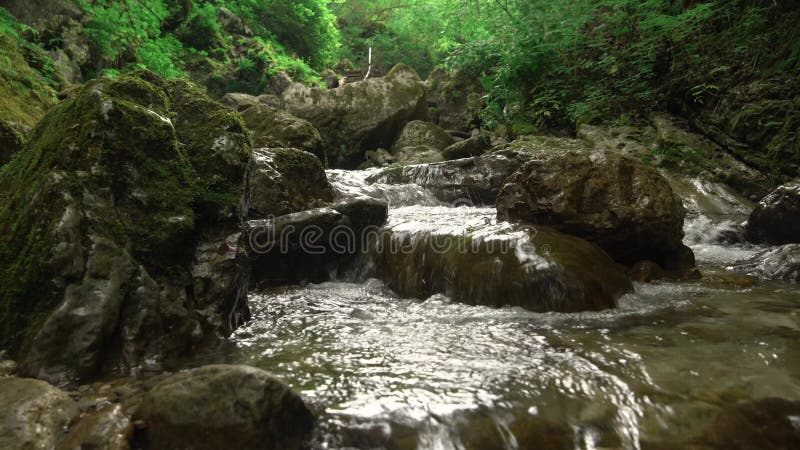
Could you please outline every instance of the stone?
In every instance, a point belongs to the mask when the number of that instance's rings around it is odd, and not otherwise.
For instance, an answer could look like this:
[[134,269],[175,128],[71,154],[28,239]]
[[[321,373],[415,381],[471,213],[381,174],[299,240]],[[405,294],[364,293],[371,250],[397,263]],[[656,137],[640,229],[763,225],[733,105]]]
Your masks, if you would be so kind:
[[428,146],[440,151],[455,143],[455,139],[442,129],[436,125],[432,123],[419,120],[414,120],[405,125],[391,147],[394,152],[407,147],[413,147]]
[[478,135],[453,144],[444,149],[442,152],[443,157],[447,160],[452,160],[466,158],[483,155],[485,153],[491,148],[491,137],[486,134],[480,134]]
[[364,151],[380,148],[389,148],[407,121],[426,118],[424,85],[414,70],[404,65],[397,65],[386,76],[348,84],[335,89],[309,88],[296,82],[282,94],[283,107],[293,115],[307,120],[319,130],[325,141],[329,166],[336,168],[356,168],[364,159]]
[[424,146],[404,147],[397,150],[392,156],[395,165],[403,166],[404,165],[412,165],[436,163],[445,161],[440,151],[433,147],[422,145]]
[[482,156],[438,163],[413,165],[389,168],[367,178],[368,183],[399,184],[416,184],[433,192],[438,199],[444,202],[468,205],[493,205],[507,178],[516,172],[528,157],[514,154],[490,154]]
[[761,251],[744,261],[735,265],[734,269],[762,278],[782,280],[794,283],[800,283],[800,244],[787,244],[782,246],[766,249]]
[[446,71],[440,68],[433,71],[426,83],[427,99],[431,103],[430,114],[434,123],[445,129],[452,130],[470,131],[474,126],[481,124],[480,113],[485,103],[484,99],[486,92],[479,80],[463,73]]
[[313,155],[302,150],[287,148],[262,148],[254,150],[254,162],[249,175],[248,184],[248,217],[253,218],[265,218],[271,216],[278,216],[323,206],[334,200],[333,189],[328,180],[321,162]]
[[257,97],[249,94],[232,92],[234,93],[227,93],[220,99],[220,103],[239,112],[241,112],[251,107],[261,104],[261,103]]
[[328,89],[332,89],[340,87],[340,78],[338,74],[332,70],[328,69],[321,73],[321,75],[325,84]]
[[[361,277],[381,279],[400,296],[425,299],[435,294],[443,294],[460,303],[495,307],[515,306],[538,312],[549,311],[572,312],[613,308],[618,297],[633,289],[624,269],[597,246],[577,237],[566,235],[545,227],[534,227],[493,221],[492,215],[476,214],[473,208],[459,208],[438,214],[436,209],[425,210],[420,217],[389,223],[370,237],[361,266],[366,268]],[[452,214],[462,211],[464,216],[456,218]]]
[[[204,95],[202,89],[182,80],[165,80],[143,71],[113,79],[101,78],[87,83],[55,108],[36,126],[22,150],[0,175],[0,192],[7,193],[0,205],[0,291],[0,345],[20,362],[20,374],[41,377],[58,385],[76,383],[107,372],[130,373],[142,370],[160,370],[179,356],[192,352],[200,342],[229,330],[215,328],[222,318],[209,321],[196,310],[191,269],[200,237],[207,231],[239,227],[245,190],[245,174],[252,158],[250,143],[240,116]],[[204,299],[203,304],[234,305],[230,298]],[[231,312],[222,308],[217,311],[226,319]],[[236,293],[218,290],[227,297]]]
[[366,198],[359,198],[325,208],[314,209],[281,216],[266,220],[251,220],[246,223],[246,235],[248,239],[248,253],[252,261],[252,280],[254,285],[275,285],[291,283],[327,281],[340,267],[351,261],[358,255],[367,236],[386,221],[388,210],[387,202]]
[[144,423],[142,438],[145,448],[191,448],[196,450],[224,448],[286,450],[306,448],[314,423],[314,417],[299,395],[286,385],[266,372],[252,367],[232,365],[211,365],[172,375],[160,381],[146,394],[134,418]]
[[694,442],[701,445],[705,448],[732,450],[759,449],[788,449],[800,448],[800,435],[797,430],[796,418],[800,413],[800,402],[773,398],[766,398],[739,404],[723,409],[712,422]]
[[779,187],[763,198],[749,216],[745,228],[745,238],[749,241],[757,243],[768,243],[774,245],[779,245],[791,243],[800,243],[800,182],[793,182]]
[[249,108],[242,112],[242,116],[251,134],[253,145],[257,148],[263,147],[278,148],[295,148],[312,153],[322,161],[326,161],[326,156],[322,138],[318,130],[308,121],[298,118],[286,112],[259,102],[259,104]]
[[9,449],[26,449],[47,450],[55,448],[73,418],[78,412],[78,406],[66,393],[41,380],[7,377],[0,379],[0,448]]
[[498,218],[552,227],[562,232],[581,237],[597,244],[618,262],[629,265],[642,260],[650,260],[667,270],[688,273],[694,269],[694,258],[689,249],[682,244],[684,211],[680,198],[674,194],[667,180],[654,169],[617,153],[605,151],[571,151],[562,152],[557,151],[536,155],[508,179],[497,199]]
[[112,404],[101,408],[99,411],[88,411],[79,418],[77,424],[69,430],[68,436],[58,445],[58,450],[89,449],[120,450],[130,450],[134,431],[133,423],[123,410],[122,406],[118,404]]

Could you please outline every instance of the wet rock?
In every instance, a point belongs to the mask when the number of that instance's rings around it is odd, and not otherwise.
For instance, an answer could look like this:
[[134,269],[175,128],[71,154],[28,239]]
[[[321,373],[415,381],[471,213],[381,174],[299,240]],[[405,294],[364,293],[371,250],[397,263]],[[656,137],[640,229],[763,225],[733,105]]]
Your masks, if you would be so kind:
[[694,258],[689,249],[682,244],[684,211],[681,201],[673,192],[667,181],[655,170],[635,160],[607,151],[584,152],[568,151],[546,153],[535,156],[509,179],[497,199],[498,218],[553,227],[563,232],[584,238],[597,244],[618,262],[629,265],[641,260],[651,260],[668,271],[687,272],[694,268]]
[[64,392],[40,380],[7,377],[0,379],[0,449],[53,449],[78,411],[77,404]]
[[241,114],[248,128],[252,133],[252,139],[254,147],[287,148],[295,148],[309,152],[313,154],[324,162],[326,157],[322,138],[318,130],[307,121],[296,117],[284,111],[260,103],[247,109]]
[[423,216],[407,222],[390,223],[370,238],[362,267],[366,268],[364,276],[381,278],[396,292],[403,296],[423,299],[439,293],[465,304],[492,306],[517,306],[536,311],[554,311],[571,312],[612,308],[619,296],[632,288],[623,267],[617,264],[597,246],[579,238],[562,234],[544,227],[529,227],[505,223],[493,223],[491,217],[473,213],[473,208],[462,208],[464,216],[459,220],[453,218],[453,210],[449,208],[440,219],[435,209],[425,210]]
[[305,448],[314,424],[313,416],[297,393],[264,371],[245,366],[212,365],[169,376],[154,386],[146,395],[135,417],[145,423],[141,438],[147,448],[173,448],[216,449],[223,448],[288,450]]
[[479,156],[488,151],[491,147],[491,136],[484,134],[480,134],[470,138],[453,144],[444,149],[442,152],[443,157],[447,160],[451,160]]
[[632,266],[629,272],[630,276],[633,281],[648,282],[669,278],[669,274],[657,264],[651,261],[639,261]]
[[360,169],[364,169],[374,167],[385,167],[392,163],[394,160],[393,156],[387,150],[381,149],[375,150],[370,150],[365,153],[366,157],[366,161],[359,166]]
[[281,216],[266,220],[252,220],[247,222],[246,233],[253,270],[252,277],[253,283],[271,285],[304,282],[319,282],[328,280],[338,267],[352,260],[359,252],[368,235],[385,222],[387,215],[387,203],[379,200],[360,198],[326,208],[319,208]]
[[428,146],[440,151],[449,146],[455,143],[455,139],[438,126],[432,123],[419,120],[415,120],[408,123],[402,130],[392,146],[392,150],[396,152],[401,149],[408,147],[413,147]]
[[460,205],[490,205],[494,203],[507,178],[520,168],[527,157],[522,158],[514,154],[504,155],[498,153],[483,156],[431,164],[412,165],[403,167],[392,167],[368,178],[368,183],[399,184],[416,184],[432,191],[439,200]]
[[414,147],[404,147],[397,150],[396,151],[393,156],[393,161],[398,165],[405,165],[426,164],[443,162],[444,158],[439,150],[433,147],[427,146],[418,146]]
[[287,214],[322,206],[332,201],[334,197],[333,189],[328,181],[321,162],[314,155],[301,150],[289,148],[263,148],[254,150],[254,161],[249,174],[248,184],[249,188],[248,203],[250,218],[262,218]]
[[262,104],[257,97],[246,93],[226,93],[220,100],[221,104],[237,111],[241,112],[251,107]]
[[793,449],[800,448],[800,434],[797,429],[796,418],[800,413],[800,402],[786,400],[774,398],[766,398],[736,405],[722,411],[695,442],[706,448],[733,450],[758,449]]
[[793,182],[779,187],[762,199],[749,216],[745,229],[745,236],[748,241],[759,243],[764,242],[775,245],[779,245],[791,243],[800,243],[800,182]]
[[427,81],[427,98],[431,105],[430,114],[434,122],[444,129],[468,131],[480,124],[480,112],[483,108],[486,92],[479,80],[462,73],[454,73],[441,69],[435,69]]
[[777,279],[796,283],[800,283],[800,244],[788,244],[781,246],[768,249],[761,251],[744,262],[734,266],[734,269],[757,276],[761,278],[773,279]]
[[281,95],[285,108],[289,113],[309,121],[320,131],[325,140],[329,164],[333,167],[354,168],[363,161],[364,151],[379,148],[389,148],[404,124],[413,119],[424,119],[426,115],[424,85],[415,72],[406,65],[398,65],[384,77],[347,84],[336,89],[325,90],[316,88],[309,88],[301,84],[294,84]]
[[722,145],[737,158],[767,175],[763,188],[769,189],[800,176],[800,83],[800,77],[794,74],[781,73],[769,77],[752,80],[729,89],[718,101],[710,102],[706,108],[698,110],[693,108],[693,125]]
[[252,156],[245,129],[238,115],[206,97],[200,88],[180,80],[167,81],[145,71],[126,76],[91,81],[55,108],[38,124],[25,146],[0,177],[0,191],[9,193],[0,207],[0,311],[4,325],[0,333],[0,345],[21,361],[21,373],[43,377],[57,384],[87,379],[105,371],[133,371],[140,367],[160,366],[166,361],[191,351],[206,331],[215,328],[194,310],[191,267],[200,236],[206,230],[238,225],[244,189],[244,174]]
[[[567,426],[561,425],[540,417],[521,412],[516,414],[510,419],[492,417],[485,413],[475,413],[461,419],[459,426],[459,434],[464,450],[504,450],[511,436],[519,449],[538,450],[573,449],[574,433]],[[501,434],[501,430],[506,433]]]
[[127,450],[131,448],[131,440],[133,436],[134,428],[130,418],[124,413],[121,405],[113,404],[104,407],[99,411],[90,411],[83,414],[69,431],[68,436],[59,443],[58,450],[90,449],[119,450]]

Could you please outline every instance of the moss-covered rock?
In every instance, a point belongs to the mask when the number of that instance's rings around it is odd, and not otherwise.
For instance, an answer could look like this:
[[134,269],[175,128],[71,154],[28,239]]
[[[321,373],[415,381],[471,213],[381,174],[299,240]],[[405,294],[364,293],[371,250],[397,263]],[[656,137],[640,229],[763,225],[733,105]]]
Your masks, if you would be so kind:
[[479,80],[462,73],[452,73],[438,67],[430,76],[426,84],[427,97],[433,106],[429,109],[430,115],[434,123],[447,130],[455,130],[468,131],[479,126],[481,122],[480,113],[484,106],[484,98],[486,92]]
[[294,116],[287,112],[259,102],[259,104],[246,109],[241,113],[249,130],[255,147],[286,148],[295,148],[312,153],[322,161],[326,161],[325,149],[322,138],[318,130],[309,122]]
[[482,155],[490,149],[491,145],[491,137],[486,134],[480,134],[453,144],[444,149],[442,152],[443,157],[447,160],[452,160],[473,157]]
[[380,148],[389,148],[405,123],[411,120],[427,118],[424,85],[414,70],[404,65],[397,65],[384,77],[346,84],[336,89],[309,88],[296,82],[282,94],[285,110],[296,116],[308,120],[320,131],[325,140],[328,162],[331,167],[355,168],[364,160],[364,151]]
[[314,155],[298,149],[288,148],[261,148],[254,151],[254,162],[248,177],[248,217],[253,218],[263,218],[288,214],[326,205],[334,199],[333,189],[327,178],[321,163]]
[[34,130],[29,141],[13,161],[0,170],[0,314],[4,325],[0,334],[0,346],[20,355],[24,372],[60,382],[89,378],[101,370],[129,369],[140,366],[145,360],[158,362],[186,351],[203,338],[203,325],[194,311],[191,268],[196,245],[207,226],[237,226],[244,189],[244,172],[250,158],[250,144],[237,114],[209,100],[196,87],[182,82],[167,82],[146,71],[122,78],[95,80],[51,111]]
[[642,260],[650,260],[671,271],[689,273],[694,267],[694,258],[689,249],[682,244],[685,211],[680,198],[674,194],[668,182],[656,170],[641,163],[613,152],[601,151],[589,152],[568,151],[547,153],[535,156],[508,179],[497,199],[498,217],[503,220],[521,221],[532,224],[553,227],[565,233],[581,237],[597,244],[618,262],[630,265]]
[[[14,154],[20,150],[24,142],[24,138],[27,133],[56,101],[56,93],[52,86],[45,80],[41,73],[30,66],[26,56],[34,50],[23,49],[23,42],[13,31],[0,31],[0,166],[10,161]],[[36,57],[45,58],[44,54]]]
[[432,123],[419,120],[415,120],[408,123],[402,130],[392,146],[394,152],[407,147],[430,146],[440,151],[449,146],[455,143],[455,139],[438,126]]

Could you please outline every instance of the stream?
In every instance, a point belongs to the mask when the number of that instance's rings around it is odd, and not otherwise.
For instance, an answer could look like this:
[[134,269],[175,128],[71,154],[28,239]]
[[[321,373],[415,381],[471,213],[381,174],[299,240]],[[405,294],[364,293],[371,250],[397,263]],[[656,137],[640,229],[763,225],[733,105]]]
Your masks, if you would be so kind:
[[[750,285],[728,267],[760,249],[746,245],[720,243],[722,233],[734,233],[752,206],[716,185],[674,178],[671,182],[686,204],[685,242],[693,248],[704,279],[687,282],[635,283],[635,292],[623,296],[614,310],[582,313],[535,313],[519,308],[494,308],[456,304],[442,294],[423,299],[400,298],[377,279],[363,277],[363,269],[341,275],[336,282],[261,290],[249,294],[253,320],[233,334],[234,349],[224,356],[227,362],[243,363],[269,370],[300,392],[321,415],[316,445],[320,448],[505,449],[566,446],[577,449],[615,448],[636,449],[657,445],[672,448],[706,427],[720,410],[743,400],[776,397],[800,401],[800,290],[788,283],[764,281]],[[494,208],[453,207],[441,203],[419,186],[366,185],[364,181],[369,172],[328,171],[329,177],[341,197],[370,196],[390,202],[389,227],[414,231],[486,225],[487,232],[503,233],[503,224],[496,224]]]

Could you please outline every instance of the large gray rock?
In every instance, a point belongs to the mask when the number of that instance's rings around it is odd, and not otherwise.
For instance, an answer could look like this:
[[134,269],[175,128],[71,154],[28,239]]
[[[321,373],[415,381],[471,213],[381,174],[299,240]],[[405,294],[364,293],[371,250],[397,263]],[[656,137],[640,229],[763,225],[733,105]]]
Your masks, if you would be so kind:
[[285,111],[260,103],[243,111],[242,116],[251,134],[254,147],[287,148],[295,148],[309,152],[324,161],[325,155],[323,140],[318,130],[309,122],[294,116]]
[[71,420],[78,412],[78,406],[66,393],[40,380],[9,377],[0,379],[0,448],[11,450],[47,450],[54,449],[66,430]]
[[[0,288],[0,346],[21,362],[21,373],[44,378],[58,384],[90,379],[104,371],[158,370],[206,340],[230,331],[216,328],[233,312],[224,305],[235,305],[236,289],[216,289],[213,297],[195,298],[192,269],[200,240],[208,231],[238,229],[245,190],[244,175],[252,157],[248,138],[239,115],[210,100],[200,88],[180,80],[166,81],[146,71],[114,79],[98,79],[87,84],[49,113],[32,132],[29,141],[0,177],[0,192],[6,193],[0,207]],[[218,306],[215,319],[204,315]],[[201,303],[204,313],[195,308]]]
[[399,295],[423,299],[435,294],[444,294],[456,301],[474,305],[499,306],[518,306],[535,311],[555,311],[570,312],[613,308],[618,297],[632,288],[623,267],[617,264],[597,246],[579,238],[562,234],[550,229],[495,222],[491,214],[476,213],[473,208],[429,208],[411,217],[393,216],[384,228],[371,236],[365,254],[366,260],[360,266],[367,269],[363,276],[381,278]]
[[438,126],[432,123],[419,120],[415,120],[408,123],[402,130],[392,146],[392,150],[396,152],[402,148],[411,147],[427,146],[432,147],[440,151],[449,146],[455,143],[455,139]]
[[415,184],[430,190],[440,201],[468,205],[493,205],[506,179],[518,169],[530,156],[512,153],[492,154],[469,158],[430,164],[411,165],[403,167],[391,167],[367,178],[368,183],[399,184]]
[[328,181],[322,164],[314,155],[301,150],[289,148],[263,148],[254,150],[254,161],[249,174],[248,183],[248,216],[255,219],[283,215],[323,206],[331,202],[334,197],[333,189]]
[[794,283],[800,283],[800,244],[789,244],[764,250],[754,255],[747,260],[735,266],[735,269],[762,278],[783,280]]
[[781,186],[763,198],[749,216],[745,229],[745,235],[748,240],[759,243],[764,242],[775,245],[791,243],[800,243],[800,181]]
[[641,260],[653,261],[670,271],[690,271],[695,265],[690,249],[682,245],[684,210],[681,200],[673,192],[668,182],[654,169],[630,158],[608,151],[568,151],[542,153],[535,156],[508,179],[497,199],[498,218],[552,227],[566,233],[581,237],[597,244],[617,261],[629,265]]
[[282,94],[284,108],[293,115],[308,120],[320,131],[325,140],[328,161],[331,167],[355,168],[364,160],[364,151],[379,148],[389,148],[405,123],[415,119],[423,119],[427,116],[424,85],[414,70],[404,65],[397,65],[386,76],[348,84],[335,89],[309,88],[296,82]]
[[170,376],[156,384],[146,395],[135,416],[144,422],[143,441],[146,448],[191,448],[195,450],[229,448],[250,449],[285,450],[306,448],[314,423],[312,414],[299,395],[286,385],[262,370],[246,366],[211,365]]

